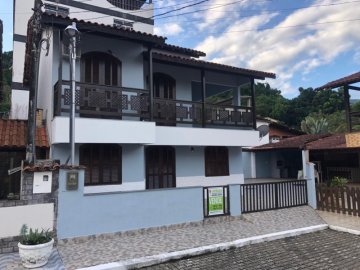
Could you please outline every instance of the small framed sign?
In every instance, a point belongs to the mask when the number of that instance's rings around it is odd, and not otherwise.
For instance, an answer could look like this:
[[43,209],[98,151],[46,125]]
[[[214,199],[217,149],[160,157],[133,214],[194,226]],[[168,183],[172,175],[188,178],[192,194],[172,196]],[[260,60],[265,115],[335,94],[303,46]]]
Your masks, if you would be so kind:
[[66,177],[66,190],[69,191],[74,191],[78,190],[79,176],[79,172],[77,171],[68,171]]

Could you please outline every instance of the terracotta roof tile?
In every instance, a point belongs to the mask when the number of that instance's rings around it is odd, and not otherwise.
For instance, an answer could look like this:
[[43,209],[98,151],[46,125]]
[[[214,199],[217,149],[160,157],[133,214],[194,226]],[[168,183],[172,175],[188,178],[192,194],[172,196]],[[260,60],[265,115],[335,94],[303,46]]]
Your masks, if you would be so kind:
[[331,136],[330,134],[307,134],[303,135],[287,138],[280,141],[276,143],[271,143],[255,147],[250,150],[257,151],[262,151],[280,149],[303,149],[310,142],[311,142],[324,138]]
[[173,55],[154,52],[153,54],[153,58],[160,61],[176,63],[185,65],[189,65],[208,69],[217,70],[244,75],[254,76],[254,77],[263,79],[266,78],[276,78],[276,74],[272,73],[249,69],[235,67],[222,64],[204,61],[191,58],[177,56]]
[[347,145],[346,138],[346,134],[337,134],[324,138],[319,139],[315,141],[311,142],[306,145],[306,149],[311,150],[324,150],[341,149],[352,148]]
[[344,77],[334,81],[329,82],[326,84],[316,89],[322,90],[320,89],[330,89],[340,87],[345,85],[352,84],[359,82],[360,82],[360,72],[358,72],[345,77]]
[[[19,120],[8,120],[0,119],[0,148],[26,148],[27,142],[27,121]],[[47,134],[45,127],[40,127],[36,129],[36,143],[35,141],[37,147],[42,147],[49,148],[49,144]]]

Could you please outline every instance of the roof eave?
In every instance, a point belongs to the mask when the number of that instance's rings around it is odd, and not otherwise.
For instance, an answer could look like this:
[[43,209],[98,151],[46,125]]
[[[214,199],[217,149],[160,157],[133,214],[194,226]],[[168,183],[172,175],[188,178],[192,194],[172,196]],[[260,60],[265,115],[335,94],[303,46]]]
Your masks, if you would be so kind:
[[166,39],[165,37],[158,36],[140,32],[136,31],[129,31],[115,28],[109,25],[99,24],[94,23],[82,20],[78,20],[73,18],[49,15],[44,13],[41,20],[42,24],[47,25],[53,26],[61,28],[64,28],[73,22],[76,22],[77,29],[81,32],[91,31],[91,33],[96,33],[116,37],[123,37],[127,38],[131,40],[139,41],[143,43],[157,44],[161,45],[165,43]]

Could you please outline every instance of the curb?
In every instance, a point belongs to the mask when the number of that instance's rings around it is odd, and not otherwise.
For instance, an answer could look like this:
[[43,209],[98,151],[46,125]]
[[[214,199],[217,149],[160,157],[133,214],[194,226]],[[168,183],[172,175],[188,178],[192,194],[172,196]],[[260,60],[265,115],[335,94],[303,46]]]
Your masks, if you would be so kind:
[[344,232],[356,235],[360,235],[360,231],[358,230],[351,229],[339,226],[331,225],[329,225],[329,229],[336,230],[334,231]]
[[252,244],[260,243],[290,237],[297,236],[303,234],[315,232],[329,228],[328,224],[322,224],[313,226],[296,229],[273,233],[236,240],[234,241],[211,245],[188,249],[185,250],[166,253],[127,260],[99,265],[84,268],[80,268],[77,270],[121,270],[134,269],[142,267],[150,266],[167,262],[171,260],[177,260],[186,257],[191,257],[219,251],[227,250],[232,248],[236,248]]

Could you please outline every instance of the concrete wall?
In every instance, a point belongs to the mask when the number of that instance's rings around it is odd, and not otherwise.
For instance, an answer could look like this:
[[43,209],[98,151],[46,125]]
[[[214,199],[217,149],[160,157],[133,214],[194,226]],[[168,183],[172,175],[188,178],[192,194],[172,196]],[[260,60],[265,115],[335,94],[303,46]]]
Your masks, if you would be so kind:
[[272,178],[272,157],[271,152],[257,152],[256,155],[256,177],[259,178]]
[[54,210],[54,203],[49,203],[47,204],[42,204],[8,207],[0,208],[0,216],[3,217],[0,223],[0,238],[4,238],[19,235],[22,225],[25,224],[29,226],[29,228],[48,229],[53,230]]
[[194,151],[192,153],[189,147],[176,147],[176,181],[177,187],[192,186],[212,186],[234,184],[242,184],[244,181],[243,169],[242,160],[242,151],[240,147],[229,147],[229,170],[230,174],[229,176],[209,177],[205,177],[205,160],[204,147],[194,147]]
[[[70,12],[69,16],[72,18],[76,18],[93,22],[101,23],[102,24],[113,25],[113,19],[117,17],[107,15],[98,12],[90,11],[70,6],[62,5],[69,8]],[[147,4],[143,5],[141,11],[127,10],[122,9],[114,6],[105,0],[89,0],[85,1],[79,1],[91,5],[99,7],[107,8],[113,11],[118,11],[124,13],[132,13],[137,16],[142,17],[148,18],[152,17],[154,12],[154,8],[153,4]],[[153,25],[138,22],[134,24],[134,30],[139,31],[150,33],[153,33]],[[50,4],[54,5],[53,2],[44,1]],[[118,19],[122,20],[121,18]]]
[[84,195],[83,184],[84,183],[83,172],[80,173],[79,191],[66,191],[64,178],[66,171],[60,170],[60,177],[59,201],[58,218],[58,237],[59,239],[96,234],[107,233],[160,226],[195,221],[199,221],[203,219],[203,192],[201,187],[148,191],[144,191],[95,195]]

